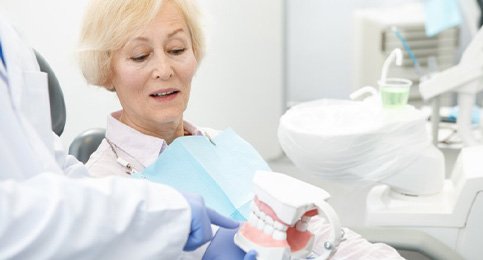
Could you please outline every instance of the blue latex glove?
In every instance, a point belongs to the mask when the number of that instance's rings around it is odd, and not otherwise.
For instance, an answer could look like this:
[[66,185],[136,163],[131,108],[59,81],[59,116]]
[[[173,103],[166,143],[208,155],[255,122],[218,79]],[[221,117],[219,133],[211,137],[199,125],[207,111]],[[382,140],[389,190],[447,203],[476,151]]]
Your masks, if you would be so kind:
[[238,228],[230,229],[224,228],[220,228],[217,232],[207,249],[202,259],[203,260],[256,260],[256,252],[252,250],[246,253],[241,249],[234,243],[234,236],[238,230]]
[[200,195],[187,193],[183,193],[183,195],[189,204],[191,208],[191,223],[189,236],[187,241],[183,249],[185,251],[192,251],[196,249],[212,239],[213,238],[211,224],[226,228],[237,228],[239,225],[239,223],[228,218],[205,206],[203,198]]

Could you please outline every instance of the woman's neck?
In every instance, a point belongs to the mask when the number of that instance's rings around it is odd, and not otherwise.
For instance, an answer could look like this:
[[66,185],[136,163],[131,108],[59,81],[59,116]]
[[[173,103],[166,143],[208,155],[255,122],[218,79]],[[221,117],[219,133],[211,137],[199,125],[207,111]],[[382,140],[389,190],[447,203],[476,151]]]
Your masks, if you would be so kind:
[[157,125],[151,127],[137,123],[131,120],[127,117],[126,117],[122,111],[118,119],[119,121],[144,134],[157,137],[163,139],[167,144],[171,144],[177,137],[184,136],[185,134],[184,126],[182,117],[175,121],[165,123]]

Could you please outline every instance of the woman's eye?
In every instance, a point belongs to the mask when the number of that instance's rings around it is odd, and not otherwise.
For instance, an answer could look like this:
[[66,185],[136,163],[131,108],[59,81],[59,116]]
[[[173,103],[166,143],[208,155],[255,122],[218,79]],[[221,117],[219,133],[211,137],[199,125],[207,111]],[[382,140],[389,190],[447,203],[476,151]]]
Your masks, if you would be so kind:
[[180,49],[174,49],[169,51],[169,53],[173,54],[174,55],[180,55],[185,52],[186,48],[182,48]]
[[142,55],[138,56],[132,57],[130,59],[135,62],[141,62],[145,60],[148,56],[149,55]]

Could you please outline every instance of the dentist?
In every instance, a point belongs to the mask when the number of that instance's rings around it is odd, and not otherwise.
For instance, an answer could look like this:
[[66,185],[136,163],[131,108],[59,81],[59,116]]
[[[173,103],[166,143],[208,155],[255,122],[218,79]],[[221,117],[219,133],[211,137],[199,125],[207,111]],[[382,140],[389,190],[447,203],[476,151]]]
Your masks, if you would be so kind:
[[0,16],[0,217],[0,259],[178,259],[182,252],[194,250],[212,239],[211,224],[234,229],[238,224],[205,207],[201,196],[182,194],[169,187],[150,182],[128,178],[110,177],[99,179],[90,179],[85,166],[63,151],[56,136],[51,132],[47,84],[47,75],[40,72],[33,51],[21,41],[15,31]]

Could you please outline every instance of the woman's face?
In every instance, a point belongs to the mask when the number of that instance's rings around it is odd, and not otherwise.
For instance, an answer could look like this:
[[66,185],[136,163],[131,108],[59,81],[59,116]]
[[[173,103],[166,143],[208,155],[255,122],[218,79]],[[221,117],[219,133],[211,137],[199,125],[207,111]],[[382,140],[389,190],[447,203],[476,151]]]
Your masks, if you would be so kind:
[[123,109],[121,121],[134,128],[146,134],[157,135],[165,128],[178,127],[182,121],[182,115],[188,103],[192,78],[197,68],[197,62],[192,49],[192,44],[189,31],[182,15],[170,1],[165,1],[160,11],[153,21],[147,25],[141,34],[129,40],[123,48],[113,53],[112,62],[112,71],[111,84],[115,89]]

